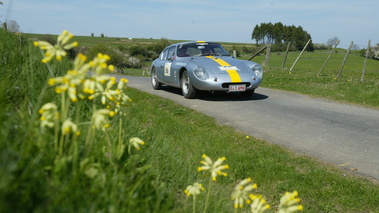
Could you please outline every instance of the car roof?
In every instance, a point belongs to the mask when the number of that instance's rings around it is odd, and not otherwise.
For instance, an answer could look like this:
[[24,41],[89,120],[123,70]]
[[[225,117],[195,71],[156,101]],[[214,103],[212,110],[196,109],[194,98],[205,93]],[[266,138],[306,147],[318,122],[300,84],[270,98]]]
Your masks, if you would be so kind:
[[173,44],[168,46],[168,47],[182,45],[187,44],[202,43],[208,43],[206,44],[210,43],[215,44],[220,44],[216,42],[201,41],[185,41],[187,42],[182,42]]

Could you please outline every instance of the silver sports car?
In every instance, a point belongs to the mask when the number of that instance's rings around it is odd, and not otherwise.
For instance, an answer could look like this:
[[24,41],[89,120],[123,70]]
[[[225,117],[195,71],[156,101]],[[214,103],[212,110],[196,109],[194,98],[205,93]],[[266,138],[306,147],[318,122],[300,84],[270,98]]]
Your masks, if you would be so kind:
[[160,89],[163,84],[175,87],[181,88],[184,98],[194,98],[198,90],[212,91],[237,92],[247,97],[252,95],[261,82],[263,73],[262,66],[254,62],[243,60],[238,60],[230,56],[224,48],[220,44],[211,42],[199,41],[193,42],[184,42],[171,45],[165,48],[157,59],[153,61],[151,68],[151,81],[153,89]]

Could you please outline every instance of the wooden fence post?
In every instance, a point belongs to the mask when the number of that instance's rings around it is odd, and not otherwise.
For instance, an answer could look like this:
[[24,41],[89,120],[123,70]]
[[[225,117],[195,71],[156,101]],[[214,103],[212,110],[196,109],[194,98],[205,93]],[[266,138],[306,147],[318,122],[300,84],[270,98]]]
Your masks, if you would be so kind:
[[340,41],[339,39],[335,44],[334,47],[324,63],[319,72],[318,75],[319,76],[323,70],[331,56],[334,52]]
[[367,47],[365,59],[363,67],[361,79],[360,79],[363,83],[364,79],[365,73],[367,61],[370,51],[370,48],[371,40],[368,41],[368,45]]
[[303,53],[310,42],[312,40],[308,40],[308,41],[299,55],[290,69],[290,71],[292,71],[294,67]]
[[253,56],[252,56],[247,60],[249,61],[259,54],[260,52],[264,51],[267,47],[267,45],[264,46],[255,53],[254,52]]
[[354,42],[352,40],[347,51],[344,58],[340,68],[339,72],[337,76],[337,78],[340,78],[343,68],[345,64],[345,62],[347,58],[348,54],[349,54]]
[[284,59],[282,64],[282,68],[284,68],[287,58],[289,50],[289,49],[291,42],[289,42],[287,46],[287,47]]
[[270,56],[271,47],[271,43],[270,42],[267,46],[266,52],[265,63],[265,67],[268,67],[268,64]]

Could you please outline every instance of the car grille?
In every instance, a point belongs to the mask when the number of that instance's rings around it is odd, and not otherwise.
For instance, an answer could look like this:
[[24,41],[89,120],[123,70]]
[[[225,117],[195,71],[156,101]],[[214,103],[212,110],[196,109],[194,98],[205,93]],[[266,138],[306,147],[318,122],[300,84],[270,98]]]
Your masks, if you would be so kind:
[[222,88],[229,88],[229,85],[236,85],[245,84],[247,88],[250,87],[251,83],[250,85],[250,82],[240,82],[238,83],[224,83],[222,84]]

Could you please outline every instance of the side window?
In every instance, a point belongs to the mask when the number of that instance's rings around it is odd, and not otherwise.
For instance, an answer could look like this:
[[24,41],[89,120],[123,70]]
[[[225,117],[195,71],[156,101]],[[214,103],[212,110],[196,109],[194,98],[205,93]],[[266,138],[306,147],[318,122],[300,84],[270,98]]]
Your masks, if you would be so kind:
[[172,58],[175,56],[175,51],[176,47],[175,46],[170,48],[169,47],[167,58],[165,59]]
[[166,60],[168,51],[168,49],[166,49],[163,51],[162,52],[160,55],[160,59],[162,60]]
[[220,48],[216,47],[215,49],[214,47],[214,53],[220,54],[221,55],[225,54],[223,50]]

